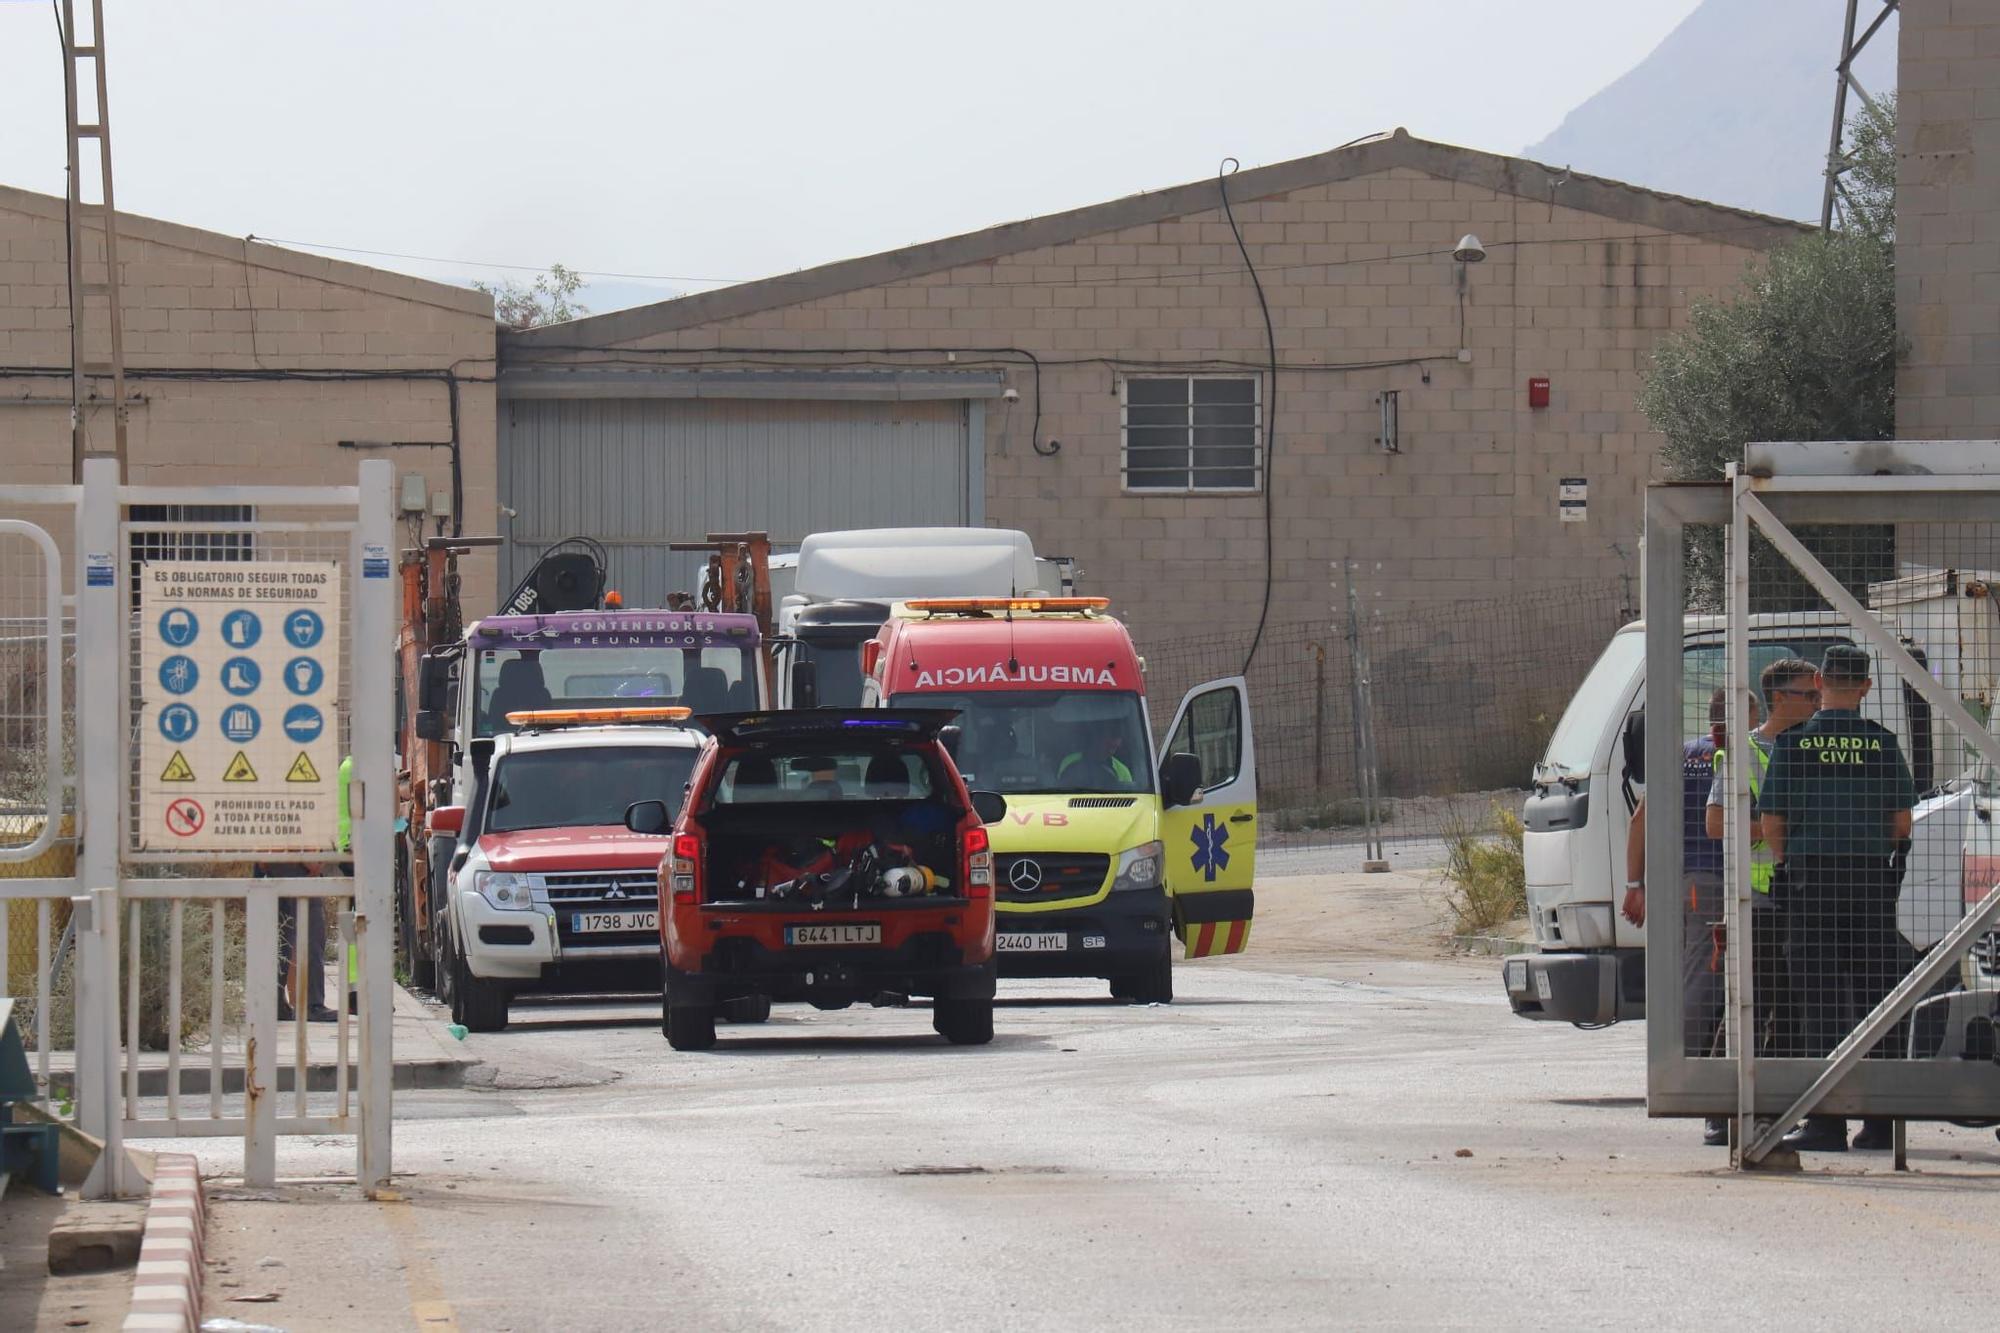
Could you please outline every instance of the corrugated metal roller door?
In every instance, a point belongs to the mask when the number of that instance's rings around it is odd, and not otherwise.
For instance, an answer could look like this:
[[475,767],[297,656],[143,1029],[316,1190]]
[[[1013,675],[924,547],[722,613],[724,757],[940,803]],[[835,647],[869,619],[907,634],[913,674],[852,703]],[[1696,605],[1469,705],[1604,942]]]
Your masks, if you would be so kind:
[[766,530],[784,547],[820,530],[882,526],[963,524],[968,521],[967,408],[963,401],[856,402],[735,399],[596,400],[526,398],[501,404],[499,463],[501,503],[518,513],[508,522],[502,593],[511,589],[546,545],[573,535],[592,536],[608,547],[612,586],[624,592],[628,606],[661,606],[669,590],[693,590],[698,558],[665,550],[668,542],[700,540],[710,531]]

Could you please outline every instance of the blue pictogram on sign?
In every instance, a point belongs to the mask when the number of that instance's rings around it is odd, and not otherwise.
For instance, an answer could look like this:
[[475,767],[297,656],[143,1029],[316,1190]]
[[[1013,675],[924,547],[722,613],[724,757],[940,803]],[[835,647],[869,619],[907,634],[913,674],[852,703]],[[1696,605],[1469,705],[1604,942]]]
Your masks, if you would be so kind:
[[262,726],[257,710],[247,704],[236,704],[223,711],[219,725],[225,737],[232,742],[247,743],[255,738]]
[[168,657],[161,662],[158,673],[159,682],[164,689],[175,695],[185,695],[195,688],[199,679],[199,670],[195,662],[187,656],[176,654]]
[[159,715],[158,726],[161,733],[168,741],[178,744],[188,741],[196,732],[199,724],[196,711],[186,704],[174,703],[164,708]]
[[316,646],[323,635],[324,625],[320,615],[308,609],[300,609],[289,613],[284,621],[284,632],[289,643],[295,648],[306,649]]
[[161,638],[171,647],[179,648],[189,646],[199,634],[199,619],[187,608],[177,607],[168,610],[161,616],[158,627]]
[[1205,813],[1202,824],[1191,829],[1191,838],[1195,849],[1191,857],[1191,867],[1202,872],[1206,882],[1216,881],[1218,872],[1229,865],[1229,853],[1224,849],[1229,836],[1227,828],[1218,824],[1213,813]]
[[283,728],[288,738],[297,743],[304,744],[312,742],[320,736],[324,726],[323,717],[319,709],[309,704],[297,704],[288,709],[283,719]]
[[222,668],[222,685],[229,694],[240,697],[253,693],[261,684],[261,670],[254,660],[240,656],[229,659]]
[[318,662],[308,657],[297,657],[290,660],[284,668],[283,676],[286,687],[295,695],[308,696],[319,691],[324,681],[324,670]]
[[239,609],[232,611],[225,616],[221,624],[221,634],[226,643],[232,647],[242,649],[253,647],[261,637],[261,621],[254,612]]

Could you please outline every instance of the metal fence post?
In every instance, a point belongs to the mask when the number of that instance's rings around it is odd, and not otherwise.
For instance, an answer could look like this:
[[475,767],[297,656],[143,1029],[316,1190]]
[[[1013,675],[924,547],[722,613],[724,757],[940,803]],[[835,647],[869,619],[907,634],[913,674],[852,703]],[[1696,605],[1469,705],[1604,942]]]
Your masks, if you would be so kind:
[[76,723],[78,886],[92,901],[91,928],[77,959],[76,1059],[79,1126],[106,1145],[83,1190],[87,1198],[121,1194],[126,1183],[118,1086],[117,898],[124,833],[121,819],[125,753],[120,734],[126,657],[125,581],[120,572],[118,466],[116,459],[94,458],[83,461],[83,488],[77,520]]
[[1357,786],[1364,805],[1365,849],[1362,870],[1366,872],[1383,872],[1389,869],[1378,826],[1378,803],[1379,781],[1372,723],[1372,690],[1366,650],[1361,636],[1358,596],[1354,581],[1352,560],[1345,562],[1347,602],[1347,631],[1353,687],[1357,776]]
[[352,724],[353,771],[350,792],[356,928],[361,947],[362,1089],[357,1175],[363,1190],[386,1189],[391,1177],[393,1070],[393,823],[396,786],[392,750],[394,604],[388,562],[392,532],[392,465],[385,460],[366,460],[360,466],[357,526],[351,565],[361,576],[353,581]]
[[1754,759],[1749,731],[1749,652],[1750,578],[1748,513],[1741,501],[1750,481],[1733,463],[1728,470],[1733,497],[1727,543],[1728,562],[1726,673],[1729,782],[1725,797],[1724,859],[1727,911],[1726,1027],[1737,1074],[1736,1131],[1732,1138],[1732,1152],[1739,1167],[1749,1165],[1744,1155],[1755,1131],[1757,1038],[1755,1014],[1749,783]]
[[[263,879],[245,898],[246,973],[244,991],[245,1016],[249,1032],[245,1055],[244,1084],[245,1114],[244,1179],[251,1188],[270,1188],[276,1181],[278,992],[268,968],[259,965],[276,957],[278,941],[278,896],[283,880]],[[307,935],[305,911],[318,906],[316,900],[298,899],[294,933],[294,949],[303,949]],[[303,1069],[294,1074],[304,1078]]]

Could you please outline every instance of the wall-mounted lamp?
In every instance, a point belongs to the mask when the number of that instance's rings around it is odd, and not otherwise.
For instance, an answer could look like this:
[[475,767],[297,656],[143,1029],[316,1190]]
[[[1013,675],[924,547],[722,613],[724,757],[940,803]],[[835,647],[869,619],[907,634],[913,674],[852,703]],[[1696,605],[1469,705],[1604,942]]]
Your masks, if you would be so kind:
[[1400,453],[1399,428],[1399,390],[1386,390],[1376,395],[1380,414],[1380,432],[1376,441],[1385,453]]
[[1456,278],[1460,319],[1460,335],[1457,359],[1462,363],[1470,362],[1471,356],[1468,344],[1465,308],[1467,285],[1467,269],[1469,265],[1483,262],[1488,255],[1477,235],[1469,232],[1462,236],[1451,255],[1457,264]]

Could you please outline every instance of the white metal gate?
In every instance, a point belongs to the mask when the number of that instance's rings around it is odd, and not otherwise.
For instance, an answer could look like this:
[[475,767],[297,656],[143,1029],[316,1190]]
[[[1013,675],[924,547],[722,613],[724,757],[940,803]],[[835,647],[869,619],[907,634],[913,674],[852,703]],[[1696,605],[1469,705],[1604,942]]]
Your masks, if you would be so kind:
[[[372,1190],[390,1177],[392,954],[391,836],[394,813],[390,465],[364,461],[355,487],[136,487],[120,485],[114,461],[88,460],[82,487],[0,488],[0,507],[41,506],[42,521],[0,520],[0,595],[19,582],[14,534],[30,537],[46,566],[42,666],[42,762],[48,774],[34,836],[11,847],[0,824],[0,863],[71,847],[74,860],[45,875],[0,880],[0,958],[14,901],[35,901],[36,1067],[49,1103],[107,1146],[87,1193],[125,1194],[133,1183],[123,1146],[131,1138],[242,1137],[245,1179],[266,1185],[276,1178],[276,1139],[285,1134],[355,1134],[358,1181]],[[337,673],[327,657],[325,698],[282,719],[287,736],[312,734],[328,774],[317,773],[300,741],[300,774],[312,773],[316,798],[288,803],[318,812],[333,789],[327,756],[351,755],[351,849],[248,834],[230,847],[162,847],[140,829],[147,806],[145,727],[167,728],[151,681],[139,672],[149,626],[139,613],[139,580],[149,569],[187,571],[190,581],[245,582],[246,569],[335,571],[339,579]],[[280,1027],[281,915],[291,918],[294,957],[313,954],[312,919],[329,904],[339,910],[326,996],[336,1015],[322,1038],[310,1027],[303,985],[292,994],[293,1022]],[[284,692],[245,655],[232,660],[234,696],[268,685],[275,727]],[[321,679],[318,662],[298,666],[293,695]],[[63,593],[58,551],[69,548],[74,591]],[[246,748],[237,750],[238,777],[251,780]],[[60,942],[50,943],[55,914],[68,916]],[[61,1030],[65,1017],[72,1035],[66,1072]],[[64,623],[74,620],[74,652],[65,653]],[[73,677],[72,707],[64,707],[63,678]],[[175,780],[190,767],[175,748]],[[282,799],[244,805],[286,809]],[[74,824],[63,822],[71,789]]]

